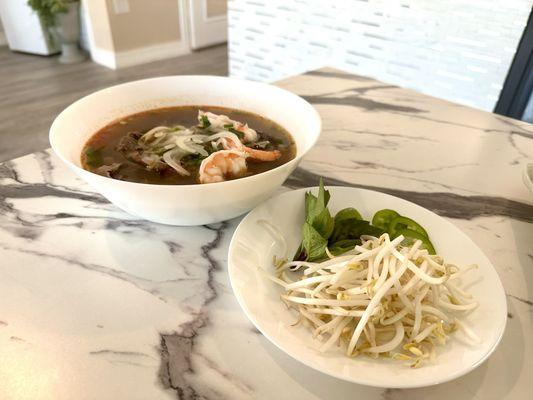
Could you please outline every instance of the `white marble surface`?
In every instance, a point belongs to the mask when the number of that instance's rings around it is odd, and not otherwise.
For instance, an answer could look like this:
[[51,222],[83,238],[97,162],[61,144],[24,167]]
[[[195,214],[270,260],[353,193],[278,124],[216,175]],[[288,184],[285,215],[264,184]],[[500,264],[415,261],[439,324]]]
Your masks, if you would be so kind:
[[189,228],[168,227],[137,220],[119,211],[85,185],[48,152],[36,153],[0,165],[0,399],[7,399],[289,399],[526,399],[533,386],[533,199],[521,181],[521,166],[533,157],[533,126],[481,112],[359,77],[342,74],[332,70],[323,70],[284,80],[278,84],[308,98],[318,109],[325,123],[321,141],[287,182],[288,187],[315,186],[319,175],[327,177],[326,183],[370,187],[411,200],[439,213],[461,228],[484,250],[497,269],[508,295],[509,321],[501,345],[487,362],[466,376],[440,386],[414,390],[382,390],[350,384],[320,374],[283,355],[250,325],[233,297],[226,272],[226,251],[238,219],[212,226]]

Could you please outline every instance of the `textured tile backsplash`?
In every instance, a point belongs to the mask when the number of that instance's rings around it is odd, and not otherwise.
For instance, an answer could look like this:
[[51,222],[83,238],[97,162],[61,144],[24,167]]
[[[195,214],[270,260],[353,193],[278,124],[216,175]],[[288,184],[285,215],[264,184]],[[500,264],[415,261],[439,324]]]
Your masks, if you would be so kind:
[[438,97],[492,111],[497,99],[531,10],[533,0],[286,0],[229,0],[229,55],[231,76],[269,82],[326,65],[371,77]]

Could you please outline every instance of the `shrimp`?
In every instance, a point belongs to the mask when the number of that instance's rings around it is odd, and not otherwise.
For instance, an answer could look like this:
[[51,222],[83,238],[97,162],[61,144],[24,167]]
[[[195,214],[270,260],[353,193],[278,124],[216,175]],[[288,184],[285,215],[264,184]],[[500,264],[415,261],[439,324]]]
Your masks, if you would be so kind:
[[225,178],[229,176],[234,177],[242,175],[247,171],[246,160],[246,153],[235,150],[221,150],[213,153],[203,160],[199,169],[199,177],[200,183],[212,183],[225,181]]
[[244,150],[252,160],[265,161],[274,161],[281,157],[281,152],[278,150],[269,151],[254,149],[244,146]]
[[247,143],[256,142],[258,138],[257,132],[246,124],[230,119],[227,115],[219,115],[209,112],[205,112],[199,109],[198,118],[199,121],[202,125],[205,117],[209,123],[208,129],[212,131],[222,130],[226,130],[230,127],[240,132],[244,135],[244,141]]
[[263,161],[273,161],[278,159],[281,155],[280,150],[267,151],[263,150],[253,149],[244,145],[235,134],[229,133],[225,136],[220,138],[219,140],[225,150],[239,150],[245,152],[247,156],[254,160]]

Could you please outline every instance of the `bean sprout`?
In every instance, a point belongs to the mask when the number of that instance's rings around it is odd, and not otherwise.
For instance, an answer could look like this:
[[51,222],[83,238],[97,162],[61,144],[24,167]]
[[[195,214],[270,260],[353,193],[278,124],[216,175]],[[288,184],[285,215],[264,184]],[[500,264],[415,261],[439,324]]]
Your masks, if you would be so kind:
[[[429,255],[425,249],[420,249],[421,242],[417,241],[409,246],[402,245],[403,235],[391,240],[386,232],[382,237],[361,237],[361,244],[348,254],[333,256],[323,262],[283,261],[276,259],[274,275],[268,277],[286,291],[280,296],[283,302],[299,313],[299,320],[311,329],[315,338],[322,341],[320,352],[326,352],[336,345],[344,347],[347,356],[355,356],[365,354],[374,357],[382,356],[409,362],[410,367],[420,367],[425,362],[432,362],[436,356],[435,346],[445,344],[452,332],[460,333],[470,342],[480,342],[475,333],[456,317],[458,313],[464,313],[476,308],[478,304],[469,293],[458,287],[456,279],[477,266],[473,265],[461,269],[455,265],[445,264],[443,258],[436,255]],[[286,258],[287,245],[281,233],[267,221],[261,220],[261,224],[283,251],[283,257]]]

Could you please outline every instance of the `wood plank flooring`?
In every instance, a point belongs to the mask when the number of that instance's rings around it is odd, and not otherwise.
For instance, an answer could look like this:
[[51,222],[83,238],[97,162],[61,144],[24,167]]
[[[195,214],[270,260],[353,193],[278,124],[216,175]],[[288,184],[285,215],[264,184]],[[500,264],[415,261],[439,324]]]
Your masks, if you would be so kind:
[[227,46],[223,45],[206,49],[175,58],[117,70],[112,70],[89,61],[78,64],[64,65],[58,63],[57,57],[45,57],[12,52],[6,47],[0,47],[0,162],[49,147],[48,132],[50,125],[59,112],[74,101],[94,91],[123,82],[150,77],[169,75],[194,74],[228,75]]

